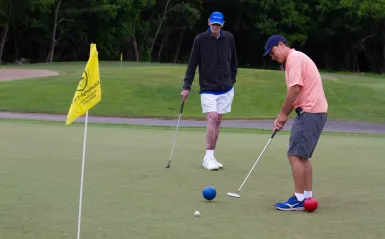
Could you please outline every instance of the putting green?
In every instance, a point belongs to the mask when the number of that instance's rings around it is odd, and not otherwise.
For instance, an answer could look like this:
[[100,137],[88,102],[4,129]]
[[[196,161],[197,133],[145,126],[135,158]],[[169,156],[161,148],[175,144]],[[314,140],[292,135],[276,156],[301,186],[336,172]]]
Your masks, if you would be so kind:
[[[283,212],[273,209],[273,204],[278,200],[285,200],[293,193],[290,168],[285,156],[288,134],[277,134],[245,184],[240,198],[230,198],[226,194],[237,190],[269,138],[269,134],[258,134],[226,132],[220,135],[216,156],[225,165],[223,170],[212,172],[201,169],[205,140],[204,131],[181,130],[178,136],[171,169],[163,168],[169,157],[175,130],[155,129],[89,126],[88,133],[84,185],[82,226],[81,238],[158,238],[328,238],[385,238],[382,207],[385,194],[383,188],[385,164],[382,149],[385,142],[385,137],[328,135],[323,135],[314,156],[314,195],[321,204],[315,213],[297,212]],[[1,154],[0,181],[1,194],[0,207],[0,237],[9,239],[20,238],[76,238],[83,134],[83,128],[56,124],[40,124],[0,122],[0,150]],[[215,186],[218,196],[210,202],[204,200],[200,192],[207,185]],[[200,217],[193,216],[196,210],[200,211]]]

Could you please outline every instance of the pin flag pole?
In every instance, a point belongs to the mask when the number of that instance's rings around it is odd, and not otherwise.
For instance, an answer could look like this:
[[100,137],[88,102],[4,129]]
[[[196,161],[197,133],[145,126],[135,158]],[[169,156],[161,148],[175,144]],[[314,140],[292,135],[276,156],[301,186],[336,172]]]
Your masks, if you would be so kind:
[[88,110],[85,115],[85,121],[84,138],[83,145],[82,164],[81,173],[80,192],[79,205],[78,224],[77,239],[80,239],[81,222],[82,204],[83,189],[84,173],[85,159],[86,143],[87,133],[88,115]]
[[81,176],[80,183],[80,190],[78,210],[78,220],[77,235],[77,239],[80,239],[82,212],[83,195],[84,175],[86,152],[86,148],[89,110],[99,103],[101,99],[100,75],[99,70],[99,66],[98,53],[96,48],[96,44],[91,44],[90,56],[85,69],[83,73],[74,96],[67,116],[66,125],[69,125],[79,117],[85,114],[85,123],[83,144],[82,155]]

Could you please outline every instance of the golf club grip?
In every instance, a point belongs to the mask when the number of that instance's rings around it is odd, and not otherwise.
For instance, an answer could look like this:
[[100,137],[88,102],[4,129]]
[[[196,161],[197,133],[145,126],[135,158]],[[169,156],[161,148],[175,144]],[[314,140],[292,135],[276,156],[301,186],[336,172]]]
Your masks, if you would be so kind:
[[180,110],[180,114],[182,114],[184,106],[184,102],[183,100],[181,106]]
[[272,138],[274,138],[275,134],[279,131],[276,129],[275,129],[271,137]]

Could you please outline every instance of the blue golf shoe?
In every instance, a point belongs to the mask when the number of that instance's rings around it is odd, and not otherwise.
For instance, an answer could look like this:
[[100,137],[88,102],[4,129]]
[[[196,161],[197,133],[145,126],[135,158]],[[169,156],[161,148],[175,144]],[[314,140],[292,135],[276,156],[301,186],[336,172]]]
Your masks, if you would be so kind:
[[294,194],[293,196],[289,198],[286,202],[280,202],[275,204],[275,208],[279,210],[288,211],[301,211],[305,210],[304,207],[304,200],[299,202]]

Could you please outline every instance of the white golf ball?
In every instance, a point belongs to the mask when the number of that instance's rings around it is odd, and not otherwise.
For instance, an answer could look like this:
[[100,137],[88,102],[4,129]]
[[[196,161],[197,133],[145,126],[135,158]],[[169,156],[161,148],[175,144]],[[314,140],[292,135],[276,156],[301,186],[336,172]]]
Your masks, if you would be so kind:
[[199,211],[195,211],[194,215],[197,217],[198,216],[200,216],[200,212]]

